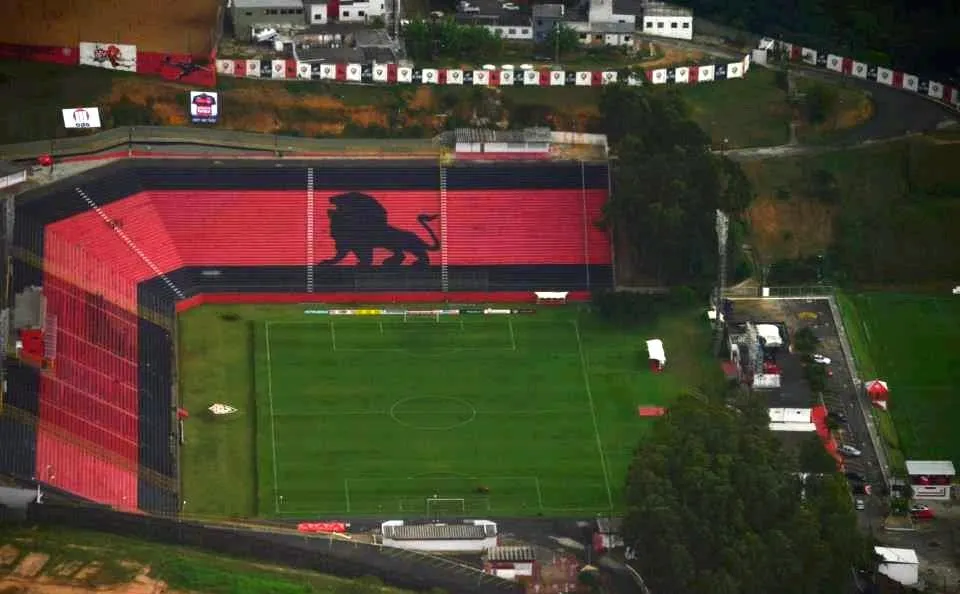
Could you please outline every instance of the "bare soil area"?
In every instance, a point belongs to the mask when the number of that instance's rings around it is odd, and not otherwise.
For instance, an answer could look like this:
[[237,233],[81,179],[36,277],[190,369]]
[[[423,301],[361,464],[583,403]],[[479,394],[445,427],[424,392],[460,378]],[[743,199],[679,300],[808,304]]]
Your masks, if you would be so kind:
[[125,1],[121,0],[33,0],[26,2],[13,0],[0,3],[0,22],[4,23],[0,36],[0,42],[30,45],[44,45],[76,47],[81,41],[88,42],[135,44],[140,51],[184,53],[200,56],[207,56],[211,49],[219,4],[218,0],[180,0],[174,5],[158,0]]

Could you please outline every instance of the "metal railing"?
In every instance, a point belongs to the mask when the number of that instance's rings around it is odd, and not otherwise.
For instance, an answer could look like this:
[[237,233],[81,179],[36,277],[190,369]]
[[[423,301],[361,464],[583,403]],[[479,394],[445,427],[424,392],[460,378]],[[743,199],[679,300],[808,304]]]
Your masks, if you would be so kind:
[[46,154],[56,157],[77,156],[105,152],[117,149],[142,152],[162,152],[166,145],[189,145],[267,153],[277,157],[292,154],[312,155],[335,154],[380,155],[417,155],[438,157],[440,147],[431,139],[361,139],[339,138],[322,139],[226,130],[159,126],[135,126],[109,129],[95,134],[6,145],[0,145],[0,159],[13,161],[31,159]]
[[828,285],[806,285],[802,286],[777,286],[763,287],[757,286],[735,287],[724,289],[723,297],[729,299],[758,299],[762,298],[783,299],[824,298],[834,295],[835,287]]

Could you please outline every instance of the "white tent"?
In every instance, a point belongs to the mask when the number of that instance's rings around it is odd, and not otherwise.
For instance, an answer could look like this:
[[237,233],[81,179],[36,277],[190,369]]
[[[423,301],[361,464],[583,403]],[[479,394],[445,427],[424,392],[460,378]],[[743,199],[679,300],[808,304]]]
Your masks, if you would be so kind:
[[764,342],[764,346],[774,348],[783,346],[783,343],[779,328],[775,325],[771,324],[757,324],[756,329],[759,336]]
[[646,342],[648,353],[648,358],[657,361],[661,367],[665,366],[666,360],[665,352],[662,340],[658,339],[651,339]]

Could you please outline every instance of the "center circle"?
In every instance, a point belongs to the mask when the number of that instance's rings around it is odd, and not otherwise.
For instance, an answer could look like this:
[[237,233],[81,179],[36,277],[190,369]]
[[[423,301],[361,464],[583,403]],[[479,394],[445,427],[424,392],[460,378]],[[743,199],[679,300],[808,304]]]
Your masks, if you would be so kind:
[[464,399],[453,397],[429,396],[415,396],[399,400],[392,405],[389,411],[390,417],[399,424],[406,427],[419,430],[449,430],[465,425],[476,419],[477,412],[473,405]]

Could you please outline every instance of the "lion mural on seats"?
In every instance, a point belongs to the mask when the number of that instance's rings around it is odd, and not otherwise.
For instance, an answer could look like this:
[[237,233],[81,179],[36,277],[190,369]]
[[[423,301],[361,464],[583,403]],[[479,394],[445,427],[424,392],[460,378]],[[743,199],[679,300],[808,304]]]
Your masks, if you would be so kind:
[[440,249],[440,240],[428,224],[439,216],[422,214],[416,218],[433,240],[428,244],[414,232],[397,228],[387,224],[387,210],[372,196],[358,192],[349,192],[332,196],[328,201],[335,207],[327,212],[330,222],[330,234],[335,243],[336,253],[333,258],[322,261],[320,265],[335,265],[341,262],[352,252],[357,257],[357,266],[370,268],[373,264],[374,249],[381,248],[393,253],[383,262],[383,266],[401,266],[409,253],[414,259],[413,266],[429,266],[428,252]]

